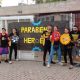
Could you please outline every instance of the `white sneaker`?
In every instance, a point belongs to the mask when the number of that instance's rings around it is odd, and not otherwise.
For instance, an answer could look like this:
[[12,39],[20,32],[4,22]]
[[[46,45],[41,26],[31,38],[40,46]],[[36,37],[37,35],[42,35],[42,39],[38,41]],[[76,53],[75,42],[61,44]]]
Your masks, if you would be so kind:
[[50,64],[48,64],[47,66],[49,69],[50,65]]
[[71,65],[70,64],[69,69],[73,69],[73,65]]
[[12,61],[9,61],[9,64],[12,64]]
[[58,62],[58,64],[62,66],[64,64],[62,62]]
[[16,61],[19,61],[19,59],[16,59]]

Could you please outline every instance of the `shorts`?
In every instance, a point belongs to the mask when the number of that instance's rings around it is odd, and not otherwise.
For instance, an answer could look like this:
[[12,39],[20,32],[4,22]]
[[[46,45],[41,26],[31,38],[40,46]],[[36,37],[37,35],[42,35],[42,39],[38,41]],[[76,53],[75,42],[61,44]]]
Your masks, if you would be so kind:
[[72,53],[73,56],[79,55],[79,48],[78,48],[75,46],[73,46]]
[[4,54],[8,54],[9,52],[7,46],[6,48],[0,47],[0,55]]

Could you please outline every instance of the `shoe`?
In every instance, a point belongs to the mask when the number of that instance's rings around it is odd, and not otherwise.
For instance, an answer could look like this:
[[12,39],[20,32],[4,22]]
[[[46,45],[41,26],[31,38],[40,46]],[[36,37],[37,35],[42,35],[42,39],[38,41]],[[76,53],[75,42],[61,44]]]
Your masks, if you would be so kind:
[[49,69],[50,65],[50,64],[48,64],[47,66]]
[[58,62],[58,64],[62,66],[64,64],[62,62]]
[[43,63],[43,66],[46,66],[46,63]]
[[12,61],[9,61],[9,64],[12,64]]
[[0,62],[1,64],[1,60]]
[[73,65],[71,65],[70,64],[69,69],[73,69]]
[[51,60],[51,64],[56,64],[56,62],[52,61]]
[[67,63],[63,63],[63,66],[67,66]]
[[5,63],[8,63],[10,61],[6,60],[5,59]]
[[20,60],[16,59],[14,60],[18,61]]

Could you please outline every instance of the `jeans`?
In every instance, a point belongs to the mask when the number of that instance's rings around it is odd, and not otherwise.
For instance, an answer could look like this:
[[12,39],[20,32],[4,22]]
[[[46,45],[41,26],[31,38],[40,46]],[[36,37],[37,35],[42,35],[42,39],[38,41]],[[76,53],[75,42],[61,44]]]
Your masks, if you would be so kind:
[[53,43],[51,46],[51,50],[48,61],[48,64],[51,64],[51,61],[54,57],[54,52],[56,51],[58,54],[58,62],[61,62],[61,51],[60,44],[58,48],[59,49],[55,49]]

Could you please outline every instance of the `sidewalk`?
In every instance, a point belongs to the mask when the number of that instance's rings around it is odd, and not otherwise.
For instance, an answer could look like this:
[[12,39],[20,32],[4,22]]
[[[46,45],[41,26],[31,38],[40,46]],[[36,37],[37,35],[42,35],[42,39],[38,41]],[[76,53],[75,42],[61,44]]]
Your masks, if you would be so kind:
[[69,70],[68,67],[64,67],[57,64],[52,65],[50,68],[49,68],[42,66],[42,62],[30,61],[17,61],[19,62],[15,62],[12,64],[7,64],[3,62],[0,64],[0,80],[80,80],[80,68],[76,68]]

